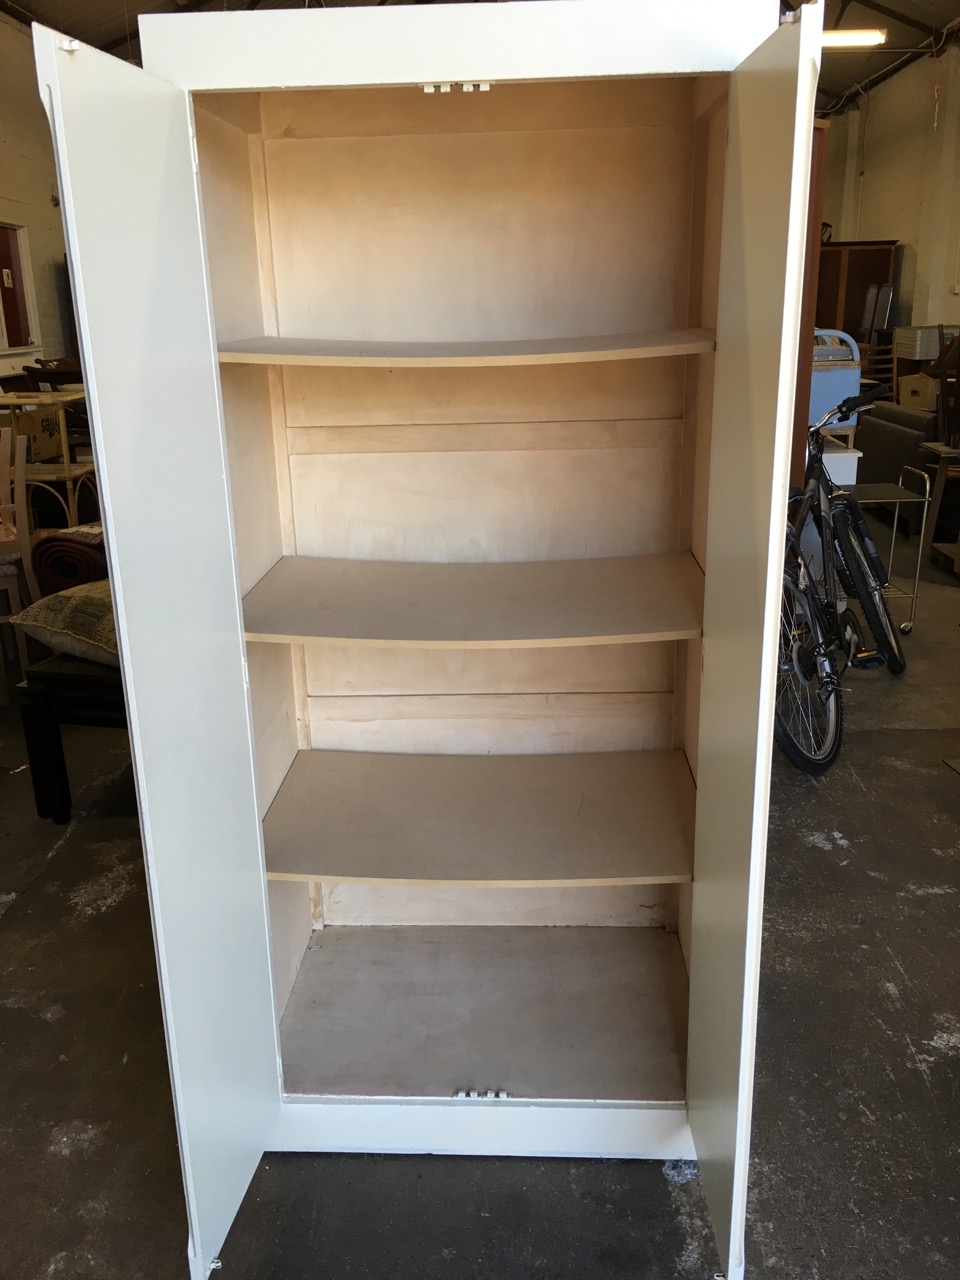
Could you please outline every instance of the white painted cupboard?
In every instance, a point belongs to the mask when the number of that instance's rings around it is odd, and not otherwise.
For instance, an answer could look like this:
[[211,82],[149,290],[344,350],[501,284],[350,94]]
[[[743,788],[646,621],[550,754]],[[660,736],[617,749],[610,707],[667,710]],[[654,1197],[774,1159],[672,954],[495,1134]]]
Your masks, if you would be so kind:
[[776,1],[548,0],[544,3],[190,14],[141,18],[144,71],[37,28],[38,71],[57,150],[108,539],[189,1214],[191,1276],[206,1277],[264,1150],[422,1152],[698,1158],[728,1279],[741,1277],[780,562],[820,11],[813,5],[779,30]]

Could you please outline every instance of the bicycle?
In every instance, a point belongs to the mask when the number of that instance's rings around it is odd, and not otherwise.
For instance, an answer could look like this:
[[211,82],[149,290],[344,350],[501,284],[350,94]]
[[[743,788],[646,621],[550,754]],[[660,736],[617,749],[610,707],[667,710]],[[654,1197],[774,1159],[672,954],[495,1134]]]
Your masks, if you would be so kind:
[[[847,667],[872,668],[886,665],[892,675],[904,672],[907,663],[883,593],[890,583],[853,493],[834,485],[824,465],[824,430],[872,401],[890,394],[887,387],[880,387],[846,399],[809,428],[809,447],[804,489],[792,497],[788,523],[782,597],[774,735],[778,746],[792,763],[807,773],[818,774],[831,766],[839,753],[843,731],[842,676]],[[800,541],[808,522],[819,538],[817,572]],[[860,622],[847,603],[852,598],[858,602],[878,648],[865,650]]]

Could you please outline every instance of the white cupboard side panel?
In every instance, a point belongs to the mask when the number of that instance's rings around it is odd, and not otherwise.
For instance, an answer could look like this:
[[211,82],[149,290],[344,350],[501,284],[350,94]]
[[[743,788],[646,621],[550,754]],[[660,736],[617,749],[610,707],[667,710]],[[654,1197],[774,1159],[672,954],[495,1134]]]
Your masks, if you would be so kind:
[[704,1185],[727,1280],[741,1280],[754,1060],[762,903],[788,459],[792,424],[813,106],[818,70],[820,7],[802,6],[798,23],[783,26],[733,73],[724,207],[709,509],[693,918],[688,1077],[689,1114]]
[[37,27],[35,33],[40,90],[52,122],[79,324],[118,628],[190,1228],[190,1265],[192,1280],[205,1280],[279,1114],[279,1077],[263,874],[224,439],[190,127],[190,105],[185,93],[114,58]]

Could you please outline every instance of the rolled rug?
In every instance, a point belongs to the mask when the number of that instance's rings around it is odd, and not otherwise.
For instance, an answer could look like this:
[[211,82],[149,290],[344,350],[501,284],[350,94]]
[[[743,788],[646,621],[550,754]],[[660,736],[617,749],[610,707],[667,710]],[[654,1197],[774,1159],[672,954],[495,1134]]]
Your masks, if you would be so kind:
[[31,556],[33,568],[42,594],[46,596],[75,586],[107,578],[107,563],[103,543],[102,526],[88,525],[60,531],[41,538],[33,547]]

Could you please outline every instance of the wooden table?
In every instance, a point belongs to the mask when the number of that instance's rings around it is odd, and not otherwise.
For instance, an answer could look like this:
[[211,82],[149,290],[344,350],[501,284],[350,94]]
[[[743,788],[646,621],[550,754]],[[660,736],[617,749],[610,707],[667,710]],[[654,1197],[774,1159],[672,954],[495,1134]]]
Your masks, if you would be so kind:
[[[921,556],[926,557],[930,556],[933,537],[936,527],[948,473],[950,466],[960,464],[960,449],[938,442],[931,441],[920,444],[920,450],[935,455],[937,462],[937,466],[923,539],[921,545]],[[939,554],[949,554],[955,549],[937,547]]]
[[70,820],[72,802],[60,726],[70,724],[123,728],[127,726],[121,672],[113,667],[65,655],[57,655],[27,668],[17,691],[38,816],[62,825]]
[[[43,392],[15,392],[0,394],[0,414],[8,413],[14,426],[20,412],[33,408],[56,412],[60,439],[60,459],[48,461],[31,460],[26,467],[26,481],[28,488],[39,485],[48,488],[64,506],[68,526],[78,525],[77,494],[80,481],[86,476],[93,476],[93,464],[75,464],[71,462],[66,419],[66,409],[85,401],[85,392],[81,389]],[[51,484],[65,484],[66,501],[56,489],[51,488]]]

